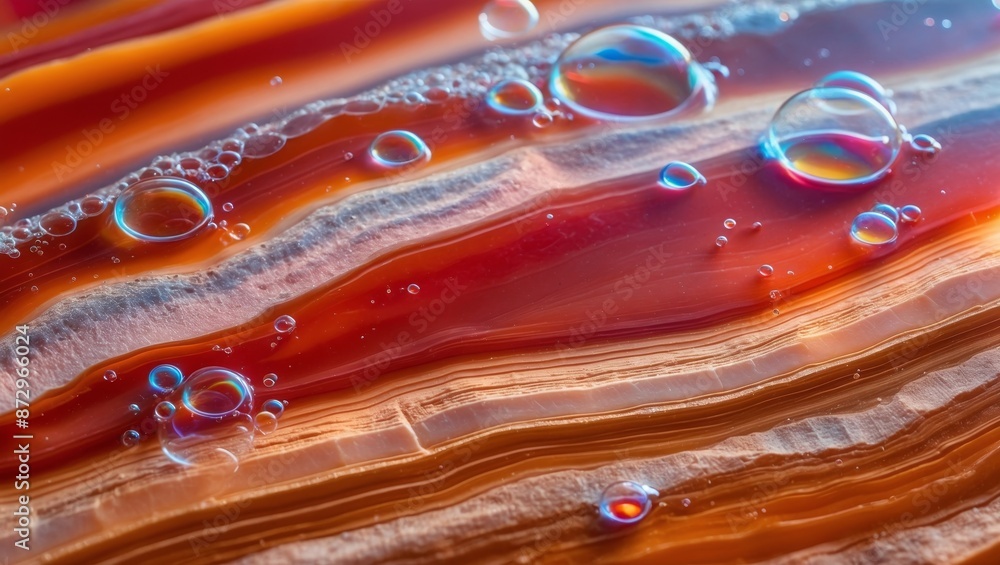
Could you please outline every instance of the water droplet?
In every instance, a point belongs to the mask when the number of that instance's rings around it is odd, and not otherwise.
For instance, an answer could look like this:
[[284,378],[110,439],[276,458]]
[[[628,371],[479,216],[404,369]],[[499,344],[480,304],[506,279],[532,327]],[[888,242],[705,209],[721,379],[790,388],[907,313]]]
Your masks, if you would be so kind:
[[251,230],[250,226],[244,223],[237,223],[229,230],[229,234],[232,239],[239,241],[245,239],[249,235]]
[[131,413],[134,414],[138,414],[140,411],[140,406],[134,403],[130,404],[128,408]]
[[516,37],[528,33],[538,24],[539,14],[533,3],[528,0],[490,0],[483,8],[479,16],[480,30],[484,37],[489,40]]
[[224,465],[235,470],[240,456],[251,450],[254,433],[254,425],[251,413],[253,402],[252,389],[243,376],[236,372],[222,367],[207,367],[194,372],[181,389],[170,399],[176,410],[169,421],[161,421],[159,427],[159,438],[163,452],[173,461],[186,465]]
[[374,161],[379,164],[388,167],[398,167],[430,159],[430,150],[421,138],[415,134],[402,130],[393,130],[379,135],[373,141],[369,151]]
[[783,294],[778,290],[774,290],[770,291],[769,296],[772,301],[777,301],[782,299],[783,298]]
[[763,277],[768,277],[772,276],[774,272],[774,268],[767,264],[763,264],[758,269],[758,274]]
[[815,86],[821,88],[842,88],[852,90],[868,96],[882,106],[891,114],[896,114],[896,106],[889,93],[879,82],[868,76],[858,72],[846,70],[840,70],[827,75],[818,81]]
[[184,378],[182,372],[176,366],[164,364],[156,367],[149,372],[149,381],[153,391],[162,393],[171,391],[181,384]]
[[858,215],[853,222],[850,229],[850,233],[853,239],[861,243],[869,245],[878,245],[889,244],[896,240],[898,233],[896,223],[881,213],[873,212],[865,212]]
[[276,331],[283,334],[292,332],[296,327],[296,320],[288,315],[282,315],[275,320],[274,327]]
[[108,370],[103,374],[103,379],[108,382],[115,382],[118,377],[117,373],[113,370]]
[[41,217],[39,221],[39,226],[44,233],[58,237],[70,235],[76,229],[77,221],[72,215],[64,212],[49,212]]
[[815,88],[797,94],[783,104],[771,121],[766,142],[769,157],[776,159],[789,173],[804,180],[826,185],[840,186],[857,185],[873,181],[887,174],[901,147],[902,137],[898,126],[890,113],[873,99],[857,91],[841,88]]
[[613,524],[622,525],[628,525],[636,523],[643,519],[649,512],[652,506],[651,495],[658,495],[655,490],[631,481],[622,481],[610,485],[603,493],[599,505],[600,516]]
[[274,373],[270,373],[264,376],[263,381],[264,386],[269,388],[275,386],[275,385],[279,377]]
[[223,204],[222,209],[224,212],[230,212],[234,209],[234,205],[230,202],[227,202]]
[[494,85],[486,94],[486,102],[493,109],[503,114],[514,115],[525,115],[534,113],[542,104],[543,97],[541,91],[533,84],[523,79],[505,79]]
[[278,426],[278,420],[276,416],[270,412],[262,411],[257,414],[254,418],[254,424],[257,430],[263,435],[267,435],[277,430]]
[[923,213],[920,208],[914,205],[905,205],[900,210],[900,215],[903,222],[908,223],[912,223],[918,221]]
[[759,231],[761,230],[763,226],[762,222],[756,221],[751,225],[751,229],[755,231]]
[[915,150],[924,153],[931,154],[935,154],[941,151],[942,147],[938,141],[929,135],[923,134],[919,134],[912,137],[910,141],[910,146]]
[[283,413],[285,409],[285,405],[281,401],[273,399],[271,399],[264,402],[261,407],[262,411],[271,413],[276,417],[280,417]]
[[671,190],[682,191],[686,190],[696,185],[704,185],[706,181],[705,177],[696,169],[692,165],[682,162],[671,162],[662,169],[660,175],[660,184]]
[[407,292],[412,295],[416,295],[420,292],[420,288],[417,284],[413,283],[407,286]]
[[160,177],[137,182],[120,194],[115,204],[114,219],[121,230],[130,236],[141,241],[156,242],[176,241],[193,235],[212,218],[212,206],[207,196],[195,185],[183,179],[166,177]]
[[138,431],[130,429],[125,432],[122,436],[121,440],[122,444],[126,447],[132,447],[139,443],[140,435]]
[[682,107],[700,91],[711,85],[711,75],[693,61],[687,49],[672,37],[653,29],[634,25],[611,25],[586,34],[565,49],[553,67],[550,78],[550,92],[576,112],[595,118],[609,120],[641,119],[666,116]]
[[281,77],[279,76],[275,76],[270,79],[269,84],[273,87],[281,85],[283,81]]
[[172,418],[176,410],[175,405],[168,401],[163,401],[158,403],[154,410],[154,415],[157,420],[161,421],[166,421]]
[[896,208],[887,204],[878,204],[872,208],[872,212],[878,213],[885,216],[894,222],[899,222],[899,213]]
[[715,245],[719,248],[721,248],[725,246],[728,242],[728,238],[724,236],[719,236],[715,241]]
[[690,506],[691,504],[691,500],[688,498],[683,498],[681,501],[682,506],[684,506],[686,508]]
[[725,220],[724,219],[723,226],[727,229],[733,229],[736,227],[737,223],[735,219],[730,218]]

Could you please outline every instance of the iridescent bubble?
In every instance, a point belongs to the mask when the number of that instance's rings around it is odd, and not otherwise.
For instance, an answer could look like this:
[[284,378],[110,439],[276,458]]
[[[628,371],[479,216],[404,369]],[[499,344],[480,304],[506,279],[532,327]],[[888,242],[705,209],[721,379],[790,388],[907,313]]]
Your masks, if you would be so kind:
[[276,417],[280,417],[283,413],[285,409],[284,405],[280,400],[271,399],[264,402],[261,407],[262,411],[271,413]]
[[666,116],[680,109],[700,91],[711,85],[711,76],[694,61],[686,48],[672,37],[653,29],[634,25],[613,25],[588,33],[566,48],[553,67],[550,77],[550,92],[577,113],[600,119],[609,120],[643,119]]
[[183,373],[176,367],[172,365],[164,364],[156,367],[149,372],[149,381],[153,390],[160,393],[173,391],[184,380]]
[[479,16],[480,29],[484,37],[489,40],[516,37],[528,33],[538,24],[539,14],[533,3],[529,0],[490,0],[483,8]]
[[421,138],[415,134],[402,130],[393,130],[381,134],[374,139],[369,150],[374,162],[387,167],[398,167],[431,159],[430,158],[430,150]]
[[662,169],[660,175],[660,181],[661,185],[668,189],[676,191],[685,191],[697,185],[704,185],[706,181],[705,177],[692,165],[682,162],[671,162]]
[[831,73],[819,80],[814,86],[822,88],[824,87],[843,88],[856,91],[870,97],[885,108],[891,114],[895,114],[896,106],[889,93],[883,86],[871,77],[855,71],[843,70]]
[[274,323],[274,329],[279,333],[283,334],[292,332],[296,327],[296,320],[288,315],[282,315],[277,318]]
[[39,227],[45,233],[52,236],[59,237],[66,236],[72,233],[77,227],[77,220],[70,214],[63,212],[56,211],[50,212],[42,216],[39,221]]
[[852,223],[850,230],[851,237],[857,242],[868,245],[882,245],[894,242],[899,234],[896,223],[881,213],[873,212],[865,212],[858,215]]
[[138,444],[141,436],[138,431],[130,429],[130,430],[125,431],[121,438],[121,443],[126,447],[132,447],[137,444]]
[[166,421],[173,417],[176,410],[175,405],[168,401],[161,401],[154,409],[154,415],[157,420],[162,421]]
[[275,385],[279,377],[274,373],[270,373],[265,375],[262,382],[264,386],[269,388],[275,386]]
[[880,203],[873,207],[872,212],[876,212],[885,216],[894,222],[899,222],[899,213],[896,208],[890,205]]
[[918,221],[923,213],[920,208],[914,205],[905,205],[900,210],[900,215],[903,222],[908,223],[912,223]]
[[170,400],[176,408],[172,418],[160,422],[159,435],[162,450],[171,460],[186,465],[225,465],[229,467],[238,466],[239,457],[251,449],[254,433],[252,388],[243,376],[236,372],[222,367],[208,367],[194,372],[183,386]]
[[486,102],[494,110],[503,114],[514,115],[525,115],[534,113],[542,104],[543,96],[539,89],[532,83],[521,79],[505,79],[494,85],[486,94]]
[[270,412],[262,411],[257,414],[254,418],[254,423],[257,430],[263,435],[267,435],[277,430],[278,424],[278,420],[276,416]]
[[902,136],[898,126],[890,113],[873,99],[857,91],[841,88],[815,88],[795,95],[780,108],[772,119],[767,135],[766,146],[769,157],[776,159],[786,171],[801,179],[830,186],[854,186],[877,180],[886,174],[900,151]]
[[208,197],[193,183],[179,178],[159,177],[137,182],[119,195],[115,204],[114,213],[115,222],[123,232],[136,239],[149,242],[164,242],[180,240],[192,236],[212,218],[213,210]]
[[610,485],[603,493],[599,505],[599,512],[602,518],[616,525],[629,525],[637,523],[647,515],[652,507],[651,497],[659,496],[658,492],[650,487],[631,481],[623,481]]

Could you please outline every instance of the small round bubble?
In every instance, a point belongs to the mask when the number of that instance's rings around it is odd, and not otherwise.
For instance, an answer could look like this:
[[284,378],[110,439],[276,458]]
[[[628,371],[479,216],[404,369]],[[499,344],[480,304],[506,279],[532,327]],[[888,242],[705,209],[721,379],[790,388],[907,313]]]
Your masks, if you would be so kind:
[[898,222],[900,218],[898,210],[894,207],[890,205],[886,204],[878,204],[872,208],[872,212],[876,212],[885,216],[894,222]]
[[631,481],[622,481],[611,485],[603,492],[599,505],[599,512],[602,518],[616,525],[630,525],[641,521],[650,511],[652,507],[651,495],[655,495],[656,491],[650,488]]
[[77,228],[77,220],[70,214],[63,212],[49,212],[41,217],[39,221],[39,226],[43,232],[51,236],[60,237],[69,235]]
[[727,229],[733,229],[736,227],[737,223],[735,219],[730,218],[725,220],[724,219],[723,226]]
[[942,147],[938,141],[932,137],[925,134],[919,134],[912,137],[910,141],[910,146],[915,150],[924,153],[931,154],[935,154],[941,151]]
[[728,238],[724,236],[719,236],[715,241],[715,243],[716,247],[721,248],[727,245],[728,243]]
[[273,387],[277,383],[278,377],[275,373],[270,373],[265,375],[262,382],[265,387],[269,388]]
[[914,205],[905,205],[900,210],[900,215],[903,222],[908,223],[912,223],[918,221],[923,213],[920,208]]
[[682,107],[703,87],[710,76],[694,62],[688,50],[674,38],[651,28],[625,24],[600,28],[581,37],[562,52],[552,69],[549,81],[550,90],[558,99],[576,112],[594,118],[606,120],[632,120],[666,116]]
[[261,411],[272,413],[274,416],[279,417],[284,413],[285,407],[281,401],[273,399],[271,399],[264,402],[261,407]]
[[531,31],[537,24],[539,20],[538,10],[530,0],[490,0],[483,7],[479,15],[480,31],[487,40],[493,40],[521,36]]
[[771,277],[774,273],[774,269],[771,265],[765,264],[758,267],[758,274],[763,277]]
[[409,294],[414,295],[418,294],[420,292],[420,288],[417,284],[413,283],[412,283],[408,285],[406,289]]
[[398,167],[428,160],[430,159],[430,150],[421,138],[412,132],[401,130],[393,130],[381,134],[374,139],[370,147],[369,152],[372,158],[377,164],[387,167]]
[[227,202],[223,204],[222,209],[224,212],[230,212],[234,209],[234,205],[230,202]]
[[850,230],[850,235],[855,241],[867,245],[883,245],[892,243],[896,240],[898,233],[897,225],[893,220],[880,213],[874,212],[864,212],[856,217],[852,223]]
[[168,392],[173,390],[183,382],[183,375],[179,368],[172,365],[164,364],[156,367],[149,372],[149,381],[153,390],[157,392]]
[[118,376],[116,372],[112,370],[109,370],[104,373],[103,377],[105,381],[110,382],[114,382],[117,380]]
[[240,241],[246,238],[250,234],[251,230],[250,226],[244,223],[238,223],[233,225],[229,232],[230,237],[235,240]]
[[844,187],[858,186],[879,179],[889,171],[900,150],[902,139],[900,129],[890,113],[873,99],[857,91],[843,88],[826,87],[812,89],[797,94],[783,104],[771,120],[766,139],[767,153],[787,171],[799,179],[827,186]]
[[278,424],[278,420],[276,416],[270,412],[262,411],[257,414],[254,418],[254,424],[256,428],[261,434],[266,435],[272,433],[277,430]]
[[533,84],[523,79],[505,79],[495,84],[486,94],[486,101],[490,108],[502,114],[515,115],[526,115],[534,113],[541,105],[543,97],[541,91]]
[[121,439],[121,443],[126,447],[132,447],[139,443],[140,437],[141,437],[138,431],[130,429],[123,433]]
[[102,198],[98,196],[87,196],[80,201],[80,208],[83,213],[88,216],[95,216],[102,213],[107,207],[107,202]]
[[194,184],[184,179],[164,177],[159,177],[137,182],[119,195],[115,203],[114,216],[115,222],[124,233],[140,241],[155,242],[164,242],[180,240],[191,236],[211,220],[212,214],[212,206],[207,196]]
[[173,417],[176,410],[175,406],[170,401],[161,401],[154,409],[154,415],[157,420],[162,421],[166,421]]
[[706,180],[696,168],[689,164],[682,162],[671,162],[662,169],[660,175],[660,184],[667,189],[675,191],[684,191],[700,184],[705,184]]
[[296,320],[288,315],[281,315],[274,322],[274,329],[279,333],[285,334],[293,331],[296,327]]

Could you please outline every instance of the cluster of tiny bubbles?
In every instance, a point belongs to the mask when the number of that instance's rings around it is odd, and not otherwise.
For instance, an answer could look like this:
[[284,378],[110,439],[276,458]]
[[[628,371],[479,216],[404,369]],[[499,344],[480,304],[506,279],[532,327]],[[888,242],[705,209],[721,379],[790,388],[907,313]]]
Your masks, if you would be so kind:
[[511,115],[527,115],[536,113],[543,103],[543,96],[541,92],[534,84],[523,79],[513,78],[501,80],[492,86],[486,95],[486,101],[489,107],[502,114]]
[[655,29],[629,24],[619,24],[598,29],[581,37],[564,50],[552,68],[549,79],[550,90],[555,97],[575,112],[597,119],[616,121],[657,118],[669,116],[687,107],[702,93],[708,106],[715,98],[714,77],[693,59],[689,51],[675,39]]
[[622,481],[614,483],[605,489],[601,497],[598,508],[601,518],[612,525],[632,525],[642,520],[650,511],[652,507],[652,498],[659,496],[659,492],[651,487],[631,481]]
[[265,435],[272,433],[277,429],[278,424],[278,420],[284,412],[285,406],[281,401],[271,399],[264,402],[261,407],[261,411],[255,415],[254,420],[257,431]]
[[538,10],[530,0],[489,0],[483,7],[479,15],[480,30],[484,37],[491,41],[499,39],[513,38],[525,35],[535,28],[539,20]]
[[126,447],[132,447],[138,444],[140,439],[140,435],[138,431],[130,429],[122,434],[121,440],[122,444]]
[[264,386],[269,388],[273,387],[277,383],[278,377],[275,373],[269,373],[264,376],[263,381]]
[[401,130],[392,130],[379,135],[372,141],[369,152],[374,162],[385,167],[395,168],[429,160],[431,155],[430,150],[422,139],[412,132]]
[[212,219],[213,211],[210,200],[198,186],[185,179],[173,177],[154,177],[139,181],[125,189],[117,198],[114,209],[114,221],[123,232],[138,240],[146,242],[164,242],[175,241],[190,237],[196,233]]
[[689,164],[682,162],[671,162],[662,169],[659,176],[660,184],[664,187],[672,191],[685,191],[697,185],[703,185],[707,182],[705,178],[696,168]]
[[278,333],[285,334],[292,332],[296,327],[296,320],[292,317],[288,315],[282,315],[275,320],[273,326]]
[[174,411],[164,408],[164,413],[171,412],[165,419],[159,418],[158,434],[162,450],[171,460],[184,465],[209,465],[224,464],[235,470],[238,466],[240,457],[252,448],[254,433],[252,388],[241,374],[223,367],[207,367],[192,373],[183,386],[168,399]]
[[163,364],[153,368],[150,372],[148,377],[151,388],[158,393],[168,393],[180,386],[184,379],[184,375],[177,367],[167,364]]
[[766,136],[765,153],[777,162],[794,177],[822,185],[841,187],[859,186],[876,180],[887,174],[900,151],[903,133],[891,113],[880,103],[863,92],[843,87],[818,87],[798,93],[782,105],[772,119]]
[[727,38],[739,32],[747,31],[762,35],[775,35],[800,16],[797,9],[784,3],[756,2],[735,2],[723,4],[710,12],[663,16],[640,16],[629,19],[633,23],[652,27],[686,40],[705,42]]
[[321,107],[308,107],[294,113],[284,120],[279,129],[279,133],[287,138],[296,138],[312,131],[330,119],[332,116],[323,112]]

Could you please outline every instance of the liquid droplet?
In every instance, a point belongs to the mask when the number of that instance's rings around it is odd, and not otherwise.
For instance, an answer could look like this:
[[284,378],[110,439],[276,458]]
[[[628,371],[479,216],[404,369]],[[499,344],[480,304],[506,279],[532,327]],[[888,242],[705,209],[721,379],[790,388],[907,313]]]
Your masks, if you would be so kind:
[[419,136],[410,132],[402,130],[393,130],[379,135],[373,141],[370,148],[370,154],[375,162],[386,167],[398,167],[431,159],[430,158],[430,150]]
[[874,100],[892,114],[896,114],[896,106],[888,92],[879,82],[868,76],[858,72],[847,70],[840,70],[827,75],[818,81],[815,86],[821,88],[828,87],[849,89],[865,95]]
[[244,223],[237,223],[229,230],[229,234],[232,239],[239,241],[245,239],[249,235],[251,230],[250,226]]
[[490,0],[483,8],[479,16],[480,31],[485,38],[492,41],[498,39],[516,37],[530,32],[538,23],[539,15],[537,9],[530,0]]
[[279,76],[275,76],[270,79],[269,83],[272,87],[281,85],[283,81],[281,77]]
[[912,223],[918,221],[923,213],[920,208],[914,205],[905,205],[900,210],[900,215],[903,222],[908,223]]
[[855,241],[868,245],[882,245],[891,243],[896,240],[898,232],[896,223],[881,213],[873,212],[864,212],[856,217],[850,228],[850,234]]
[[51,236],[60,237],[69,235],[77,228],[77,220],[70,214],[63,212],[49,212],[41,217],[39,221],[39,226],[43,232]]
[[139,443],[140,435],[138,431],[130,429],[128,430],[122,435],[121,442],[125,447],[132,447]]
[[227,202],[223,204],[222,209],[224,212],[230,212],[234,209],[234,205],[230,202]]
[[407,292],[412,295],[416,295],[420,292],[420,288],[417,284],[413,283],[407,286]]
[[720,236],[716,239],[715,243],[716,247],[721,248],[728,244],[728,238],[724,236]]
[[105,381],[110,382],[114,382],[117,380],[118,376],[116,372],[112,370],[109,370],[104,373],[103,377]]
[[873,212],[881,214],[885,216],[894,222],[899,222],[899,213],[896,208],[887,204],[878,204],[872,209],[872,213]]
[[176,410],[175,406],[170,401],[162,401],[154,408],[154,415],[157,420],[161,421],[166,421],[172,418]]
[[890,113],[873,99],[857,91],[841,88],[815,88],[795,95],[780,108],[770,122],[766,143],[768,156],[776,159],[784,169],[799,179],[824,185],[839,186],[855,186],[876,180],[888,173],[900,150],[902,137],[899,127]]
[[140,411],[140,407],[136,404],[132,403],[134,404],[130,404],[128,408],[129,410],[132,414],[138,414]]
[[270,373],[264,376],[263,381],[264,386],[269,388],[274,387],[279,377],[274,373]]
[[684,191],[691,188],[696,185],[704,185],[706,181],[705,177],[696,169],[692,165],[681,162],[671,162],[662,169],[660,175],[660,183],[665,187],[671,190]]
[[919,134],[912,137],[910,141],[910,146],[917,151],[928,154],[935,154],[941,151],[942,147],[938,141],[929,135],[923,134]]
[[733,229],[736,227],[737,223],[735,219],[730,218],[725,220],[724,219],[723,226],[727,229]]
[[295,319],[288,315],[282,315],[275,320],[274,327],[277,332],[284,334],[292,332],[296,327],[296,323]]
[[269,412],[263,411],[255,415],[254,422],[257,431],[264,435],[267,435],[277,430],[278,424],[277,416]]
[[625,481],[611,484],[603,493],[599,505],[600,516],[614,525],[629,525],[637,523],[648,514],[652,506],[651,492],[657,492],[632,481]]
[[758,269],[758,274],[763,277],[768,277],[772,276],[774,272],[774,268],[767,264],[763,264]]
[[176,241],[192,236],[212,218],[212,206],[207,196],[195,185],[183,179],[163,177],[139,181],[120,194],[115,204],[114,217],[116,223],[121,230],[130,236],[141,241],[156,242]]
[[687,49],[672,37],[653,29],[634,25],[613,25],[588,33],[566,48],[554,65],[550,78],[550,92],[575,112],[594,118],[608,120],[642,119],[666,116],[682,107],[699,92],[711,84],[711,75],[693,61]]
[[534,113],[542,104],[543,98],[542,93],[533,83],[520,79],[506,79],[495,84],[488,92],[486,96],[487,104],[494,110],[503,114],[514,115],[525,115]]
[[156,367],[149,372],[149,381],[153,390],[160,393],[169,392],[173,390],[180,385],[183,380],[183,375],[179,368],[172,365],[163,364]]

